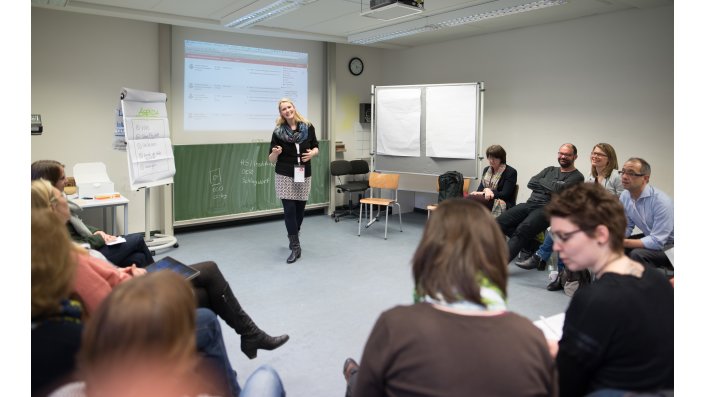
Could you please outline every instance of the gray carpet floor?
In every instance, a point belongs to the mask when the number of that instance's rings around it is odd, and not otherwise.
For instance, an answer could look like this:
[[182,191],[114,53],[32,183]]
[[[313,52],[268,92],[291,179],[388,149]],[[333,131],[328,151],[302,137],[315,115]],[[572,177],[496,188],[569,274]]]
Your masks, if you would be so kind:
[[[345,387],[342,368],[345,357],[352,357],[359,361],[369,332],[381,312],[394,306],[411,304],[413,287],[410,261],[420,239],[427,214],[416,212],[403,214],[403,232],[399,231],[398,216],[390,217],[388,239],[384,240],[384,219],[358,234],[357,219],[347,218],[336,223],[330,216],[318,212],[306,216],[301,231],[302,258],[292,265],[284,263],[289,251],[283,219],[272,219],[226,226],[214,226],[208,229],[176,231],[179,247],[158,251],[156,259],[168,255],[189,264],[211,259],[217,262],[240,302],[260,328],[272,335],[290,334],[291,340],[275,351],[259,351],[257,358],[250,360],[240,352],[240,337],[222,321],[224,337],[230,360],[239,377],[240,385],[259,365],[271,364],[281,375],[288,396],[326,397],[343,395]],[[546,291],[548,272],[523,270],[510,263],[509,308],[531,320],[565,311],[570,298],[561,292]]]

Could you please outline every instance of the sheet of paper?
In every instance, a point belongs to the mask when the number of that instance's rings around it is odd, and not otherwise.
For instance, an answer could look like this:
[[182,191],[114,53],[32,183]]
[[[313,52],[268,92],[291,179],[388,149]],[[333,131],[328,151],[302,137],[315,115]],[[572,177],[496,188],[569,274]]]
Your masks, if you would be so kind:
[[560,340],[562,336],[563,325],[565,318],[565,313],[559,313],[552,316],[548,317],[541,316],[540,320],[534,321],[534,325],[543,331],[547,339]]
[[106,245],[110,246],[120,244],[126,242],[125,238],[121,236],[118,236],[116,239],[110,242],[106,243]]

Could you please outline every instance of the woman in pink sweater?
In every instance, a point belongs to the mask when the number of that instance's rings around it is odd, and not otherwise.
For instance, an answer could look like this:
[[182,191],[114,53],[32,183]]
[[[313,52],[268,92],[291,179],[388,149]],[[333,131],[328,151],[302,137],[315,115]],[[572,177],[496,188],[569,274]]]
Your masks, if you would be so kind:
[[[290,337],[285,334],[274,338],[259,328],[240,305],[216,263],[211,261],[189,265],[200,272],[199,276],[190,281],[199,306],[211,309],[241,336],[241,351],[251,359],[256,358],[258,349],[273,350],[287,342]],[[146,270],[135,266],[119,268],[104,260],[93,256],[84,248],[77,246],[75,254],[78,265],[73,289],[83,302],[89,315],[94,311],[115,286],[135,276],[146,274]],[[69,220],[70,212],[65,196],[48,181],[41,179],[32,182],[32,208],[50,208],[61,217]]]

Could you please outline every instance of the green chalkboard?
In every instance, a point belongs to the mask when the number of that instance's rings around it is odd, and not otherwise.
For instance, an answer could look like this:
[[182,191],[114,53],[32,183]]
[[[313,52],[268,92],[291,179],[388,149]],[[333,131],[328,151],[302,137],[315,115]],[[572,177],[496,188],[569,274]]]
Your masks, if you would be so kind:
[[[174,145],[174,154],[176,170],[173,187],[174,221],[176,226],[194,223],[202,223],[210,218],[214,221],[238,217],[237,215],[277,209],[281,208],[281,202],[276,196],[274,189],[274,165],[268,161],[269,142],[259,143],[189,145]],[[319,155],[312,160],[312,188],[307,204],[325,204],[329,202],[330,187],[329,164],[329,141],[320,140]]]

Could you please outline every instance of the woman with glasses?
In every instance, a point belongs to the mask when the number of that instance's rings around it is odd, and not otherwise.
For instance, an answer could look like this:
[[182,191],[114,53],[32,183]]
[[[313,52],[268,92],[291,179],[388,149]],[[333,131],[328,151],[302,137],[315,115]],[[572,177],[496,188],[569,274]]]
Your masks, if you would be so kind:
[[[624,189],[621,182],[621,177],[618,171],[618,161],[616,152],[610,144],[606,143],[599,143],[594,146],[590,155],[591,163],[591,170],[590,175],[586,180],[587,183],[594,183],[601,186],[614,195],[618,197]],[[517,262],[516,265],[527,270],[535,268],[541,269],[545,268],[544,263],[548,261],[553,251],[553,239],[551,234],[547,234],[543,244],[539,248],[535,254],[525,261]],[[557,263],[558,276],[549,283],[547,287],[548,291],[555,291],[563,289],[566,282],[571,283],[567,293],[572,294],[582,281],[583,284],[589,280],[580,280],[579,276],[571,274],[564,274],[564,264],[559,256]]]
[[596,280],[575,294],[568,307],[556,359],[559,372],[560,392],[562,396],[624,396],[630,393],[674,389],[674,291],[664,275],[625,256],[623,242],[626,221],[624,210],[617,197],[595,184],[586,183],[570,187],[554,198],[546,208],[554,237],[554,247],[571,271],[588,270],[596,276]]
[[604,143],[597,143],[593,149],[591,155],[591,173],[586,182],[599,184],[613,194],[618,197],[624,189],[618,169],[618,162],[616,153],[614,149],[610,144]]
[[516,187],[517,177],[517,171],[506,163],[506,152],[502,146],[498,145],[490,145],[486,151],[486,157],[489,164],[483,171],[483,176],[476,191],[470,193],[471,198],[476,199],[487,206],[495,217],[516,204],[514,195]]

